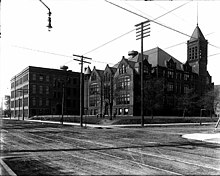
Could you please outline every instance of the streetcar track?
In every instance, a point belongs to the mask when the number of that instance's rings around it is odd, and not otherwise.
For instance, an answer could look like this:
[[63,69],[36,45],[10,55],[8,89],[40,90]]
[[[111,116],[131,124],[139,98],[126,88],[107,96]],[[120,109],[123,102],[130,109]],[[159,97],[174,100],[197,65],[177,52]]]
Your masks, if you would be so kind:
[[[135,149],[131,147],[127,147],[130,148],[129,151],[136,152],[134,153],[142,154],[155,157],[164,159],[177,162],[186,164],[190,165],[194,165],[199,167],[208,168],[206,169],[220,170],[212,167],[204,166],[197,164],[188,162],[175,159],[165,156],[167,157],[161,157],[157,155],[147,153],[143,152],[139,152],[135,151]],[[69,138],[75,140],[82,141],[80,142],[94,143],[92,144],[96,143],[98,145],[106,146],[106,144],[98,142],[94,142],[89,140],[86,140],[75,138],[70,137],[62,136],[63,137]],[[44,139],[50,140],[58,142],[62,142],[61,141],[53,139],[47,138],[49,137],[45,137],[38,135],[34,134],[30,134],[36,136],[40,137],[39,136]],[[113,148],[113,149],[117,149],[118,148],[114,148],[114,147],[114,145],[109,146],[108,144],[107,147],[113,147]],[[141,146],[137,146],[137,148],[141,148]],[[84,148],[83,149],[89,150],[91,149]],[[124,150],[128,150],[128,149],[124,148]],[[64,142],[61,143],[65,144]],[[103,154],[103,152],[100,153]],[[78,145],[77,147],[79,147]],[[80,148],[82,148],[81,146]],[[119,149],[121,149],[120,147]]]
[[[108,144],[100,142],[82,139],[80,138],[74,138],[66,136],[60,136],[57,132],[56,136],[62,138],[64,137],[73,140],[75,140],[86,143],[92,143],[98,145],[104,146],[108,148],[104,148],[104,150],[111,149],[118,149],[127,150],[128,152],[133,152],[133,153],[141,155],[149,155],[147,156],[154,155],[140,151],[136,151],[136,148],[143,148],[146,146],[137,146],[137,144],[135,148],[134,146],[127,147],[127,149],[122,147],[121,148],[111,144]],[[142,164],[144,163],[141,163],[120,157],[110,154],[109,154],[94,150],[93,153],[97,153],[108,156],[120,159],[125,160],[129,162],[132,162],[138,165]],[[68,144],[68,146],[72,147],[69,143],[66,143],[60,140],[54,139],[52,139],[47,136],[47,137],[39,135],[34,134],[32,133],[28,133],[30,134],[44,139],[53,141],[58,142],[59,146],[60,144],[61,143],[66,145]],[[62,151],[62,149],[61,148],[61,152],[72,155],[74,157],[76,157],[77,156],[70,153],[72,152],[66,151]],[[166,172],[172,172],[172,174],[182,174],[174,172],[168,170],[162,169],[162,170]],[[87,148],[79,146],[76,145],[77,148],[80,148],[86,150],[92,150]],[[144,164],[143,166],[146,167],[155,167],[153,166]],[[187,162],[186,164],[190,165],[194,165],[194,163]],[[217,159],[207,156],[202,156],[205,157],[213,159]],[[209,167],[209,169],[218,170],[220,169],[218,169]],[[22,138],[30,142],[30,140],[24,137]],[[172,158],[166,159],[168,158],[164,158],[164,159],[169,160],[174,160]],[[48,145],[47,143],[43,141],[43,142],[41,145],[47,144]],[[198,165],[196,166],[204,168],[204,166]],[[124,142],[120,142],[124,144],[130,144],[125,142]],[[156,167],[153,169],[161,169],[161,168]],[[185,152],[185,153],[189,154],[193,154],[191,153]],[[160,157],[157,155],[153,156],[156,157]],[[85,135],[80,134],[81,136],[81,137]],[[166,149],[169,150],[174,150],[172,149]],[[90,162],[93,162],[89,160],[87,160]],[[176,162],[181,162],[179,161],[174,161]],[[182,151],[178,151],[176,152],[180,152]],[[86,159],[84,158],[82,157],[82,159]],[[37,142],[36,139],[35,142]],[[32,143],[34,142],[32,141],[31,141]],[[50,144],[49,144],[50,146],[52,145]],[[51,147],[54,148],[54,146]],[[128,150],[128,149],[129,147],[129,151]],[[166,153],[165,155],[167,156]],[[56,129],[55,127],[54,129]],[[165,150],[164,148],[163,150]],[[183,151],[182,153],[184,153]],[[195,153],[194,155],[196,155]],[[162,158],[161,156],[160,158]],[[219,160],[218,158],[217,160]],[[88,139],[88,136],[87,137]]]
[[[171,174],[179,175],[183,175],[182,174],[175,172],[170,171],[168,170],[153,166],[147,164],[139,163],[138,162],[127,159],[125,159],[121,157],[116,156],[111,154],[104,153],[99,151],[94,151],[92,152],[96,153],[112,157],[122,160],[125,160],[129,162],[135,163],[135,164],[144,166],[148,168],[149,166],[149,168],[158,170],[164,172]],[[39,136],[45,139],[54,141],[61,142],[61,141],[56,140],[45,137]],[[60,150],[62,151],[60,152],[62,152],[72,155],[70,152]],[[82,149],[86,149],[88,148],[77,146],[77,147]],[[33,134],[31,135],[38,136],[40,135]],[[24,139],[27,139],[24,137],[18,136]],[[26,140],[30,141],[29,139]],[[48,144],[44,142],[46,144],[47,144],[48,147]],[[49,144],[50,146],[52,145],[50,144]],[[92,159],[91,162],[93,162]],[[102,164],[104,163],[99,163]],[[74,154],[73,156],[75,156]]]
[[[100,142],[96,142],[88,140],[78,139],[79,138],[66,137],[68,138],[75,139],[73,140],[78,140],[82,142],[93,143],[93,144],[95,143],[99,145],[104,146],[110,147],[110,149],[121,149],[125,150],[129,151],[128,150],[136,153],[143,154],[150,156],[156,157],[168,160],[182,163],[190,165],[194,165],[199,167],[208,168],[206,169],[220,170],[219,168],[210,167],[206,165],[206,166],[190,162],[189,162],[182,160],[177,160],[175,156],[175,159],[170,157],[167,156],[169,155],[163,154],[163,155],[167,157],[162,157],[158,155],[152,154],[151,154],[144,152],[141,151],[140,153],[134,150],[137,150],[134,148],[142,148],[142,146],[137,146],[133,147],[135,146],[125,147],[118,147],[118,148],[113,145],[105,144]],[[59,140],[55,140],[53,141],[57,141]],[[103,149],[106,150],[106,149],[107,148]],[[92,149],[87,149],[89,150],[90,150]],[[62,136],[65,137],[67,136]],[[45,136],[44,138],[46,138]],[[84,148],[86,149],[88,148]]]

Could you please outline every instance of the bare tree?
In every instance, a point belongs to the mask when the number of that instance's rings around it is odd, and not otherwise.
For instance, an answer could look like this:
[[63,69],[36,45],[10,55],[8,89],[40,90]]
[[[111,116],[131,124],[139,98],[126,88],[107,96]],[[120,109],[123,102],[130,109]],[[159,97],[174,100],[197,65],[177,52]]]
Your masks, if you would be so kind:
[[195,92],[193,88],[189,89],[191,88],[186,89],[186,92],[181,96],[177,98],[177,107],[178,109],[183,111],[183,117],[185,117],[187,112],[189,113],[190,111],[191,110],[195,108],[197,103],[197,101],[196,101],[198,97],[198,96]]
[[213,89],[208,91],[199,99],[198,103],[201,107],[202,108],[207,109],[205,110],[209,111],[210,115],[211,118],[212,116],[212,114],[215,110],[216,112],[216,109],[219,103],[220,103],[219,90],[220,89]]
[[162,78],[150,78],[149,80],[145,81],[144,86],[144,106],[147,111],[151,111],[150,112],[153,119],[154,113],[155,111],[160,110],[163,105],[164,85],[164,79]]

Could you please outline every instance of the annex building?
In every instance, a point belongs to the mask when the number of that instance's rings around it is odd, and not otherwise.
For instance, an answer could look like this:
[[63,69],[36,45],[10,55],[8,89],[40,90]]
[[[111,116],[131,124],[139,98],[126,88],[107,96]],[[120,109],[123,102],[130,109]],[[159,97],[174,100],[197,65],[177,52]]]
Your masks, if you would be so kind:
[[[208,90],[213,89],[214,85],[212,82],[212,78],[207,70],[207,65],[208,61],[207,54],[207,48],[208,42],[197,25],[187,43],[187,58],[185,63],[182,63],[177,59],[158,47],[145,51],[143,65],[144,63],[144,97],[145,115],[149,115],[153,109],[159,114],[164,115],[177,115],[179,110],[178,107],[179,102],[178,98],[186,94],[191,90],[199,96],[201,96]],[[140,115],[140,104],[141,106],[140,97],[141,88],[140,81],[141,54],[136,51],[131,51],[128,58],[122,57],[121,61],[112,67],[111,68],[108,64],[104,70],[99,70],[94,67],[92,70],[88,67],[85,71],[84,92],[84,106],[88,115],[95,115],[99,114],[106,115],[110,114],[119,116],[122,115],[129,115],[133,116]]]
[[66,115],[79,115],[80,89],[80,73],[67,70],[68,67],[66,67],[62,70],[45,68],[29,66],[16,75],[11,79],[11,115],[15,117],[29,117],[39,115],[60,115],[62,112],[62,102],[64,107],[63,112]]

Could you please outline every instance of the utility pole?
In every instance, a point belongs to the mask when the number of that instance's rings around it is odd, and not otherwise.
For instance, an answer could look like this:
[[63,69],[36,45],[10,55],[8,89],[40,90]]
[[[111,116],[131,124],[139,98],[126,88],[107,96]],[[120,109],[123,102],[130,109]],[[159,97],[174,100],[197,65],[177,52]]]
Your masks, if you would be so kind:
[[52,14],[49,7],[41,0],[38,0],[49,10],[48,15],[49,15],[48,18],[48,22],[49,22],[48,26],[45,27],[48,27],[48,31],[50,31],[52,27],[51,24],[51,14]]
[[92,64],[89,62],[83,60],[86,59],[92,60],[92,58],[90,58],[78,55],[73,54],[73,56],[82,58],[80,59],[72,59],[78,61],[79,61],[81,65],[80,81],[80,126],[83,127],[83,118],[84,104],[83,105],[84,98],[83,100],[84,86],[83,71],[83,63],[85,63]]
[[17,97],[16,92],[16,75],[14,78],[14,119],[16,116],[16,95]]
[[136,30],[136,40],[142,39],[141,40],[141,126],[144,127],[144,82],[143,75],[144,71],[143,60],[143,38],[150,36],[150,26],[149,28],[150,24],[148,19],[147,21],[142,22],[136,25],[135,24]]

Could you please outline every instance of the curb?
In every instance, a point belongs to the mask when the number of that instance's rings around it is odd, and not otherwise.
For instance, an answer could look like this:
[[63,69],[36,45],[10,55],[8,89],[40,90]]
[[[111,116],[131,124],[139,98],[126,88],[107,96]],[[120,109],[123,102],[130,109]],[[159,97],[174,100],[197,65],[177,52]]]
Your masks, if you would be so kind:
[[[177,126],[195,126],[210,125],[214,125],[217,123],[215,122],[205,122],[201,123],[175,123],[159,124],[144,124],[144,127],[167,127],[172,126],[170,127]],[[83,127],[98,128],[100,129],[105,128],[133,128],[131,127],[137,128],[141,128],[141,124],[130,124],[114,125],[105,125],[89,124],[83,124]],[[25,120],[28,121],[33,122],[48,123],[57,124],[61,124],[60,122],[56,121],[49,121],[33,120]],[[80,124],[78,123],[64,122],[63,125],[69,125],[76,126],[80,126]]]
[[8,174],[8,175],[13,176],[17,176],[11,169],[2,159],[1,157],[0,159],[0,164],[3,168]]

